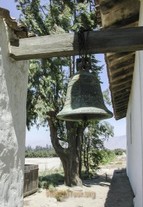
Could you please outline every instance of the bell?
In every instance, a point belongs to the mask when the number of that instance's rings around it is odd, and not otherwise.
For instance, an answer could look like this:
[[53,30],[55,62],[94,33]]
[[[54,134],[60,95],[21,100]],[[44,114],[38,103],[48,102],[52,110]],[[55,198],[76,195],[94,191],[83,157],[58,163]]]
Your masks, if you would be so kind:
[[101,90],[100,83],[96,76],[89,72],[89,71],[82,70],[75,74],[69,82],[67,91],[66,100],[64,106],[64,108],[57,114],[57,118],[67,121],[75,121],[94,120],[100,120],[108,118],[111,118],[113,115],[106,107],[104,103],[103,96]]

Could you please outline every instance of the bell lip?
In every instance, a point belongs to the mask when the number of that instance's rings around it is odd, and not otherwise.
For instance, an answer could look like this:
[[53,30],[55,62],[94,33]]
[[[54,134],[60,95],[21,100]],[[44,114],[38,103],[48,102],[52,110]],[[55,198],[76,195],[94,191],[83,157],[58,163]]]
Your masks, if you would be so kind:
[[[88,107],[88,108],[87,112],[85,114],[85,108],[87,107],[83,107],[79,109],[72,110],[72,113],[67,111],[62,111],[57,114],[57,118],[61,120],[70,121],[82,121],[85,119],[81,118],[82,114],[84,118],[84,114],[86,117],[86,114],[88,115],[89,113],[89,117],[88,120],[101,120],[108,119],[113,117],[113,113],[107,109],[107,110],[95,108],[96,107]],[[79,113],[79,117],[77,116]],[[69,117],[70,115],[70,119]]]

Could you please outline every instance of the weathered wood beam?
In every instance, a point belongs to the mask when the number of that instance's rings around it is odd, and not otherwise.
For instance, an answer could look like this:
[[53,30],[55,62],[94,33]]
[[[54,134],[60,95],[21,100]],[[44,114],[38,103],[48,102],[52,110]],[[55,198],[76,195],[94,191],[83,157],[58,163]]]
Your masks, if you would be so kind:
[[[120,92],[124,93],[124,90],[128,92],[129,90],[130,92],[131,87],[131,83],[129,83],[128,86],[125,85],[114,88],[113,87],[114,93],[115,94]],[[112,91],[112,87],[110,87],[111,89]]]
[[[65,33],[57,35],[51,35],[39,37],[35,37],[25,38],[19,40],[19,46],[10,46],[9,50],[10,56],[17,60],[31,59],[40,58],[59,57],[70,56],[79,54],[78,34],[70,33]],[[84,35],[87,42],[87,50],[89,54],[103,53],[112,52],[121,52],[130,51],[143,50],[143,27],[136,27],[132,28],[123,28],[103,30],[99,31],[95,31],[85,32]]]
[[129,63],[133,62],[131,63],[134,63],[135,53],[134,52],[127,55],[122,55],[119,57],[114,56],[114,59],[108,63],[110,68],[113,67],[111,68],[115,68],[119,67],[119,68],[123,66],[127,65],[127,61]]
[[112,84],[116,83],[115,84],[117,83],[125,80],[126,82],[126,80],[131,78],[133,75],[133,70],[130,70],[129,72],[125,74],[123,73],[119,75],[118,76],[113,78],[111,76],[110,81],[110,83]]
[[122,87],[126,86],[126,88],[129,83],[130,85],[132,80],[130,78],[126,80],[124,80],[124,81],[112,84],[112,89],[115,88],[115,90],[118,86],[121,90]]
[[134,67],[134,63],[130,63],[132,64],[129,64],[125,66],[123,66],[119,68],[117,67],[116,69],[112,69],[112,72],[110,72],[110,77],[111,75],[113,79],[114,78],[122,73],[123,73],[124,70],[124,72],[129,71],[133,72]]

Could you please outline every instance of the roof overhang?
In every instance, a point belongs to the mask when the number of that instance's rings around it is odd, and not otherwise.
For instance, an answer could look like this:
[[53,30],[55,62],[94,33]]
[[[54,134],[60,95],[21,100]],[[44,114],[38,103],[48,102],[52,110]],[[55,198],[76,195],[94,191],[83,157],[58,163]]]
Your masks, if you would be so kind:
[[[126,117],[127,110],[128,104],[131,88],[134,68],[135,56],[135,52],[125,52],[127,51],[120,53],[109,53],[105,54],[105,58],[107,65],[107,69],[111,94],[112,101],[114,113],[114,115],[117,120]],[[114,0],[98,0],[101,17],[102,26],[103,28],[136,27],[138,26],[139,14],[140,3],[139,1],[131,0],[122,0],[118,1]]]

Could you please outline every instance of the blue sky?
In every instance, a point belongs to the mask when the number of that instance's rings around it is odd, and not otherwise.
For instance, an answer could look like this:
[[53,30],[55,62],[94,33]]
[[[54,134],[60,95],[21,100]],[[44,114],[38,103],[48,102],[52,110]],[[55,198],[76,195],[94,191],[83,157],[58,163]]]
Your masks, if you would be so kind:
[[[41,127],[38,131],[35,126],[29,131],[27,131],[26,136],[26,145],[30,145],[34,147],[34,146],[39,145],[45,146],[45,145],[50,143],[49,132],[50,131],[46,129]],[[116,121],[114,118],[106,120],[110,123],[110,124],[114,126],[114,132],[115,136],[121,136],[126,134],[126,121],[127,120],[123,119]],[[8,9],[10,12],[11,17],[18,19],[20,12],[16,10],[16,5],[14,1],[15,0],[0,0],[0,7]],[[103,54],[99,54],[95,56],[97,57],[97,59],[101,61],[101,65],[104,65],[104,69],[101,75],[101,81],[104,83],[101,85],[102,89],[103,90],[104,90],[108,88],[108,81],[106,69],[106,65],[104,61],[104,57]],[[111,107],[107,107],[112,111],[113,111]],[[46,0],[43,0],[43,2],[46,2]]]
[[16,2],[15,4],[14,0],[0,0],[0,7],[8,9],[10,12],[11,17],[13,17],[17,19],[18,19],[20,12],[21,11],[16,10]]

